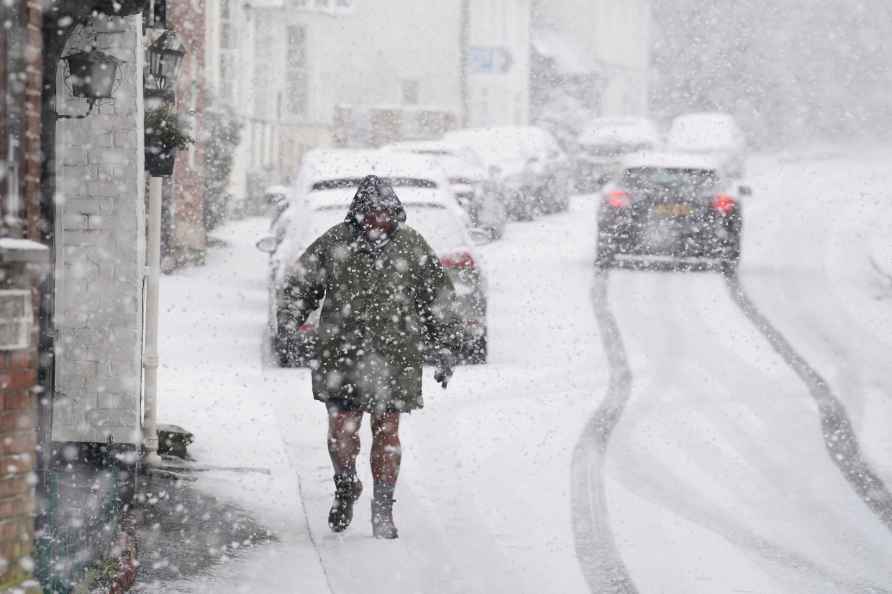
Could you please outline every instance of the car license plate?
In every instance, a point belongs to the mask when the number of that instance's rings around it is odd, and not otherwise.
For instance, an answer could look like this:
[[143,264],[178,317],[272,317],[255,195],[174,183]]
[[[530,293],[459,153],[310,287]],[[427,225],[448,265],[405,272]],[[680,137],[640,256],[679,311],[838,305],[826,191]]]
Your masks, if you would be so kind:
[[690,205],[682,203],[666,203],[664,204],[658,204],[654,206],[654,212],[657,216],[664,217],[681,217],[688,216],[691,211]]

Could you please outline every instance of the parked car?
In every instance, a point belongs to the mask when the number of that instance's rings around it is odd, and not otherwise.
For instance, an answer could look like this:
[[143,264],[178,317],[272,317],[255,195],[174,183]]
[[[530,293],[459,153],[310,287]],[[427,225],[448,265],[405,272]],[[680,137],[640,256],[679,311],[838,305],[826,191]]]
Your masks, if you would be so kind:
[[289,202],[290,190],[287,186],[279,185],[274,185],[266,188],[264,192],[263,204],[266,211],[273,219],[277,218],[287,207]]
[[656,124],[645,118],[625,117],[623,118],[599,118],[592,121],[580,134],[577,140],[578,150],[576,157],[576,186],[579,191],[588,192],[596,191],[602,187],[621,170],[622,160],[628,155],[635,152],[655,150],[660,144],[660,136]]
[[621,176],[602,190],[598,213],[597,264],[603,268],[623,264],[660,264],[706,266],[718,264],[727,272],[735,271],[740,257],[743,219],[741,197],[751,194],[749,187],[736,185],[733,180],[723,176],[719,161],[714,158],[688,154],[648,153],[631,156],[624,162]]
[[457,130],[446,134],[444,138],[447,142],[467,147],[475,151],[483,160],[491,176],[497,181],[498,191],[502,193],[509,216],[516,220],[532,220],[537,214],[562,211],[568,207],[571,187],[570,176],[571,172],[570,161],[550,133],[540,128],[530,126],[522,127],[505,126],[499,127]]
[[281,366],[305,366],[313,359],[319,311],[315,312],[295,334],[282,333],[277,326],[277,311],[289,305],[283,302],[283,287],[291,268],[310,243],[332,226],[343,221],[360,181],[365,174],[373,173],[387,179],[394,187],[407,212],[407,224],[421,233],[440,257],[456,288],[455,306],[463,320],[466,331],[461,360],[473,363],[484,363],[487,357],[486,280],[472,245],[489,239],[483,231],[466,228],[463,212],[456,202],[447,183],[437,175],[421,177],[419,167],[425,159],[414,155],[394,155],[383,151],[317,150],[302,166],[297,179],[300,198],[294,201],[280,218],[283,222],[272,234],[257,241],[258,248],[270,254],[268,327],[271,346]]
[[439,141],[414,141],[396,143],[384,146],[383,150],[414,153],[434,158],[447,174],[449,182],[458,201],[468,214],[473,226],[489,231],[493,239],[498,239],[504,234],[508,215],[501,195],[490,182],[486,168],[478,155],[468,148]]
[[732,116],[724,113],[693,113],[679,116],[673,120],[667,139],[668,148],[673,151],[709,155],[717,158],[725,174],[739,179],[745,174],[746,152],[746,143],[745,136]]

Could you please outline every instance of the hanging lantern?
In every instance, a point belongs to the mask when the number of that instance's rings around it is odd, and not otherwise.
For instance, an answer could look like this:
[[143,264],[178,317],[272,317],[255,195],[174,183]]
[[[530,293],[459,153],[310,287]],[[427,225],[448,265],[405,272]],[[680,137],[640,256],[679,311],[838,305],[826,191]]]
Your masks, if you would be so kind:
[[113,94],[116,81],[118,68],[122,61],[99,50],[94,49],[88,52],[79,52],[62,58],[66,63],[68,72],[67,79],[74,97],[86,99],[93,103],[101,99],[110,99]]
[[154,81],[157,89],[163,91],[169,90],[170,85],[176,80],[183,59],[186,53],[184,45],[174,31],[167,30],[147,49],[148,70]]

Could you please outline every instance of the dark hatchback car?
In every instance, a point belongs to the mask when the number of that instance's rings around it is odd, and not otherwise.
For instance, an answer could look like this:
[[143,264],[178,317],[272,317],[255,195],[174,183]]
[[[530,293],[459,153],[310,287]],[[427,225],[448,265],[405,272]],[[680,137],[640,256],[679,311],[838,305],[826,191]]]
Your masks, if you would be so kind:
[[662,266],[700,268],[712,268],[718,265],[725,273],[736,270],[741,253],[742,209],[740,198],[752,194],[748,187],[735,185],[721,176],[720,164],[700,156],[650,153],[638,155],[625,161],[619,178],[602,191],[598,213],[597,264],[603,268],[616,266],[647,267]]

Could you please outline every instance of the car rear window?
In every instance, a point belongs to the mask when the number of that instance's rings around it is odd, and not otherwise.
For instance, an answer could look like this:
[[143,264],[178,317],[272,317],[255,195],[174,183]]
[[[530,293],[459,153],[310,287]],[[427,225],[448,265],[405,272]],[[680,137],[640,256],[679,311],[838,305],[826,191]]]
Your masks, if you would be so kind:
[[[437,254],[445,254],[462,247],[466,247],[466,237],[463,224],[457,215],[443,204],[433,203],[411,203],[403,205],[407,215],[406,224],[420,233]],[[331,227],[344,220],[348,206],[340,205],[332,205],[315,209],[309,234],[311,238],[318,237]]]
[[[311,191],[321,191],[348,188],[354,188],[358,187],[363,178],[355,177],[345,178],[330,179],[317,182],[312,185]],[[386,177],[382,178],[394,187],[436,188],[437,184],[433,180],[427,179],[407,177]]]
[[623,185],[631,189],[649,190],[654,189],[690,190],[705,190],[715,187],[719,182],[719,177],[717,171],[710,169],[697,169],[643,167],[626,169],[623,176]]

